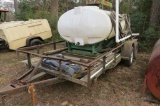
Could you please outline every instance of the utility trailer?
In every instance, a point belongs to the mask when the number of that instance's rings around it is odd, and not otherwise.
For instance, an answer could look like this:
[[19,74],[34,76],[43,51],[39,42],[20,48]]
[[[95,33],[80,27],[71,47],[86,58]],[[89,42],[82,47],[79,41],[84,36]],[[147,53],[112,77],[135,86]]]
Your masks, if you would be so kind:
[[[5,95],[8,95],[20,92],[21,91],[29,91],[31,95],[33,105],[36,105],[35,96],[35,89],[41,87],[58,83],[65,81],[70,81],[84,86],[89,87],[94,83],[101,74],[105,73],[106,70],[114,68],[121,60],[124,60],[127,66],[131,66],[134,58],[135,60],[137,56],[138,46],[138,41],[134,38],[139,34],[132,34],[130,26],[130,21],[127,15],[119,15],[119,0],[116,0],[116,14],[109,11],[102,10],[97,7],[77,7],[66,13],[59,19],[58,25],[58,29],[60,33],[61,37],[65,39],[65,41],[61,41],[34,46],[21,48],[17,50],[17,56],[22,53],[26,54],[27,60],[22,61],[31,69],[20,77],[14,80],[7,86],[0,90],[0,96],[5,97]],[[62,42],[65,46],[61,47],[59,46]],[[36,49],[36,53],[34,50],[32,49]],[[45,50],[49,49],[49,51]]]
[[[26,54],[27,60],[21,62],[26,63],[29,68],[29,71],[22,75],[22,76],[11,81],[11,83],[7,85],[7,86],[0,90],[0,95],[3,99],[5,96],[21,92],[28,91],[29,89],[32,99],[33,105],[35,105],[35,102],[34,89],[66,81],[70,81],[87,87],[90,87],[93,82],[97,81],[97,79],[101,74],[105,73],[106,70],[114,68],[122,59],[126,60],[126,62],[130,64],[127,65],[131,65],[135,56],[136,59],[137,47],[137,39],[133,39],[131,38],[123,43],[119,44],[115,47],[107,51],[99,56],[95,58],[88,56],[83,56],[75,54],[65,54],[66,49],[68,48],[64,46],[63,48],[56,47],[61,43],[65,44],[65,41],[59,41],[57,42],[44,44],[30,47],[21,48],[17,50],[17,54],[18,56],[22,53]],[[64,72],[62,66],[62,62],[69,62],[69,64],[78,65],[83,68],[81,73],[77,73],[73,75],[72,76],[65,73]],[[55,70],[47,68],[42,66],[42,63],[43,59],[56,60],[59,64],[58,70]],[[51,51],[44,52],[42,53],[44,47],[49,47],[51,44],[50,48],[51,46],[53,48],[49,49]],[[46,76],[51,76],[48,78],[42,79]],[[57,56],[60,54],[64,56],[61,57]],[[36,52],[32,50],[36,48]],[[32,59],[31,56],[35,56]]]

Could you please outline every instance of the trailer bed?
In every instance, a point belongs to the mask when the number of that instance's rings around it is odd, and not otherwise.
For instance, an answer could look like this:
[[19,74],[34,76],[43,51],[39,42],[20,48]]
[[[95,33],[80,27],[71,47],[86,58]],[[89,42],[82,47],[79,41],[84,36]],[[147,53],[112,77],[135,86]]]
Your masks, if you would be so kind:
[[[91,70],[90,75],[90,79],[92,80],[96,79],[108,69],[114,68],[121,60],[121,54],[116,54],[116,58],[114,60],[114,54],[112,53],[107,57],[106,58],[105,70],[103,70],[103,62],[101,58],[98,62],[94,63],[94,65],[89,69]],[[83,72],[86,72],[86,75],[82,76],[84,77],[78,78],[76,77],[78,76],[69,76],[66,74],[62,72],[62,77],[61,75],[62,79],[63,79],[73,82],[80,84],[84,86],[87,86],[88,77],[87,73],[88,69],[83,66],[82,65]],[[39,65],[38,68],[39,71],[40,69],[40,72],[46,72],[48,74],[52,75],[56,77],[60,76],[60,73],[58,71],[44,67],[41,65]],[[36,67],[38,62],[42,59],[38,57],[35,57],[31,59],[32,67]],[[80,61],[79,60],[83,58],[81,58],[73,56],[64,55],[64,59],[66,59],[70,58],[72,60]],[[28,66],[28,60],[24,60],[24,61],[21,62]],[[86,59],[84,60],[90,60],[90,58]],[[52,57],[54,56],[52,55],[51,55]]]

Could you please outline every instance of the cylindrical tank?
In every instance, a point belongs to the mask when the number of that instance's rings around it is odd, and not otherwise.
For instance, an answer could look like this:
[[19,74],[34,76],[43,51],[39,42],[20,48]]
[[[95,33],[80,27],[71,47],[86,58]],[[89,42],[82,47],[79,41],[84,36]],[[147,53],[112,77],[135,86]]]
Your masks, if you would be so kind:
[[159,100],[160,98],[160,40],[158,40],[154,47],[153,51],[150,58],[149,63],[147,67],[146,74],[146,82],[148,86],[148,87],[154,96],[158,98]]
[[[93,44],[97,43],[104,40],[109,39],[115,36],[114,24],[116,23],[112,22],[110,16],[111,16],[111,12],[109,11],[105,11],[98,8],[100,7],[92,6],[82,6],[80,7],[76,7],[73,9],[63,14],[60,18],[58,22],[58,30],[62,38],[72,43],[74,43],[78,45]],[[125,19],[124,19],[120,21],[122,31],[124,30],[126,26],[125,21],[126,23]]]

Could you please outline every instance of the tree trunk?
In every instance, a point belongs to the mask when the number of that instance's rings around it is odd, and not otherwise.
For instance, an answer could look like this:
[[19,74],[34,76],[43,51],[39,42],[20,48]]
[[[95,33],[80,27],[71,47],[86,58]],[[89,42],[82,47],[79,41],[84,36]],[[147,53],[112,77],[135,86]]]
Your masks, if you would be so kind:
[[51,0],[51,17],[58,17],[58,1],[60,0]]
[[17,14],[19,13],[18,2],[18,0],[14,0],[14,6],[16,15]]
[[160,25],[160,11],[159,13],[160,9],[160,0],[152,0],[152,4],[150,18],[150,26],[155,26],[153,27]]

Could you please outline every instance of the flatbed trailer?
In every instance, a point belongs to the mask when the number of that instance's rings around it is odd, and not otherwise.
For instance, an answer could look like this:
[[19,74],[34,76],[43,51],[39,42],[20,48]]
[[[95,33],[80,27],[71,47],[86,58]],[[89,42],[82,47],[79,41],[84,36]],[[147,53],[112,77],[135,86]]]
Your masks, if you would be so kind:
[[[65,45],[65,41],[61,41],[39,45],[28,47],[21,48],[17,50],[17,56],[19,57],[21,53],[22,53],[26,54],[27,60],[21,61],[29,67],[29,71],[22,75],[22,76],[11,81],[12,82],[5,87],[1,89],[0,90],[0,96],[2,97],[2,101],[5,96],[15,94],[20,92],[29,91],[31,95],[32,99],[33,105],[35,105],[35,98],[34,93],[35,89],[54,84],[66,81],[70,81],[87,87],[90,87],[93,82],[97,81],[97,79],[101,74],[105,73],[106,70],[114,68],[122,59],[127,60],[129,63],[130,59],[132,54],[137,52],[137,45],[138,47],[137,39],[132,38],[120,44],[119,45],[118,43],[116,47],[110,49],[107,51],[96,57],[85,56],[74,54],[68,54],[62,53],[67,50],[67,47],[65,46],[62,48],[57,47],[59,43],[63,43],[63,45]],[[70,76],[63,72],[62,67],[62,62],[68,62],[71,64],[76,64],[82,67],[82,72],[83,70],[84,75],[79,77],[75,76]],[[43,60],[44,59],[48,59],[58,61],[59,65],[58,71],[44,67],[41,64]],[[49,47],[49,44],[52,49],[49,49],[50,51],[40,53],[44,47]],[[62,54],[63,58],[54,56],[58,54]],[[130,48],[134,48],[132,52]],[[32,49],[37,49],[35,53],[35,50]],[[44,77],[47,76],[49,77]]]

